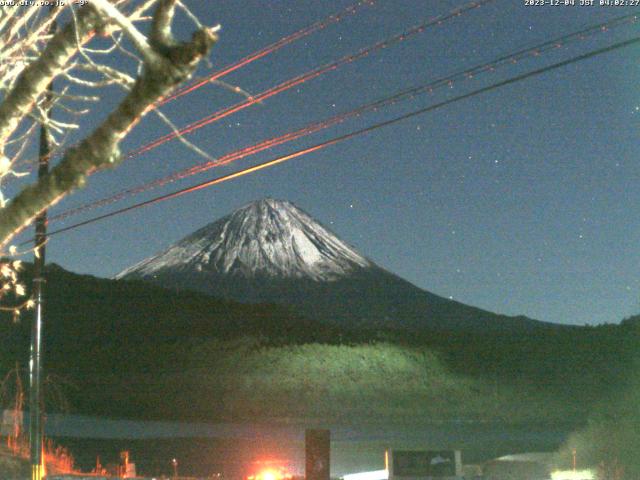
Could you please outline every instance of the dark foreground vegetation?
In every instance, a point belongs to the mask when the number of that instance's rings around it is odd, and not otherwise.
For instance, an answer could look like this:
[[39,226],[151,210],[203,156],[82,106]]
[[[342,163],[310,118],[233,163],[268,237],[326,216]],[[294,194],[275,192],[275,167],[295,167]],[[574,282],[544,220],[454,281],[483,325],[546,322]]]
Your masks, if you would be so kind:
[[[569,425],[579,431],[569,442],[581,442],[596,460],[604,454],[598,439],[610,437],[606,445],[621,452],[640,449],[637,433],[640,392],[636,359],[640,350],[640,320],[634,317],[619,324],[594,327],[569,327],[547,324],[535,329],[511,330],[505,333],[491,332],[351,329],[307,320],[287,309],[269,305],[243,305],[194,293],[177,293],[140,282],[121,282],[73,274],[55,266],[49,267],[45,333],[45,365],[51,384],[61,387],[72,412],[113,417],[215,421],[274,420],[297,418],[325,419],[329,421],[400,421],[414,418],[429,423],[454,421],[499,424]],[[16,364],[27,366],[29,319],[24,317],[16,324],[8,316],[0,322],[0,366],[5,372]],[[62,409],[49,394],[49,411]]]

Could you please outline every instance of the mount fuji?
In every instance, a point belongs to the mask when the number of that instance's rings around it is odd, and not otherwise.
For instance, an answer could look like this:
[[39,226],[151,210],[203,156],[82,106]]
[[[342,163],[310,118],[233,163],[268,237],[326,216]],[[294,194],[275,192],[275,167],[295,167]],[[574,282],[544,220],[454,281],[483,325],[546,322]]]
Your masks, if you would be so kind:
[[418,329],[500,331],[548,325],[525,317],[510,317],[499,315],[444,298],[421,289],[378,266],[290,202],[271,199],[264,199],[249,204],[189,235],[160,253],[144,260],[117,275],[116,279],[138,279],[181,290],[194,290],[245,303],[273,303],[287,306],[309,318],[356,328],[413,330]]
[[266,199],[249,204],[193,233],[158,255],[147,259],[120,273],[117,278],[133,276],[145,278],[154,277],[170,271],[175,272],[218,275],[251,279],[255,278],[274,279],[306,279],[320,282],[337,280],[359,269],[373,267],[372,263],[315,221],[307,214],[288,202]]

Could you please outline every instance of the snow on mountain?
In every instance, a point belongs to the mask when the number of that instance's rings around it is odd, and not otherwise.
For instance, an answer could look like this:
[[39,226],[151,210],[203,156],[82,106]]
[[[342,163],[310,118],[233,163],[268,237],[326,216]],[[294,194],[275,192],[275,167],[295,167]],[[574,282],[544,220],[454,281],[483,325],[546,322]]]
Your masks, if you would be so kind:
[[353,328],[395,328],[421,330],[426,328],[439,330],[464,329],[483,332],[535,327],[541,323],[533,320],[501,316],[445,298],[422,289],[374,264],[290,202],[266,199],[251,203],[191,234],[159,254],[149,258],[121,272],[116,279],[142,279],[170,289],[198,291],[214,296],[247,304],[266,303],[283,305],[305,318],[331,324],[341,324]]
[[115,278],[132,277],[152,278],[157,274],[170,270],[201,272],[253,278],[263,277],[328,281],[336,280],[357,270],[375,265],[290,202],[271,199],[264,199],[249,204],[191,234],[161,253],[144,260],[118,274]]

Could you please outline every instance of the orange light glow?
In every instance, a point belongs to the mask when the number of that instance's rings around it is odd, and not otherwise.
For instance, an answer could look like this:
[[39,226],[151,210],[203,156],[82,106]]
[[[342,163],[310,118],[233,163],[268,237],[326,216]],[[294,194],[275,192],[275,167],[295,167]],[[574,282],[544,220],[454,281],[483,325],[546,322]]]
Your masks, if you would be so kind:
[[260,477],[259,475],[260,480],[278,480],[281,478],[278,474],[278,473],[272,470],[268,470],[261,472]]
[[247,477],[247,480],[290,480],[293,476],[287,472],[285,468],[281,467],[279,468],[268,468],[264,469],[253,475]]

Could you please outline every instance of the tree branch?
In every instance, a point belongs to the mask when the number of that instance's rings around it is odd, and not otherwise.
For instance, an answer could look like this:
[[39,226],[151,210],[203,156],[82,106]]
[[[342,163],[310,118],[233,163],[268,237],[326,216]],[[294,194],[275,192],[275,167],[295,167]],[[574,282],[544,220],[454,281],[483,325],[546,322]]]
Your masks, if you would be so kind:
[[[116,23],[129,38],[132,43],[141,54],[145,62],[150,63],[158,61],[156,53],[149,44],[146,37],[138,30],[130,20],[124,15],[108,0],[92,0],[92,5],[107,18],[109,18]],[[161,9],[158,6],[158,11]]]
[[0,156],[3,156],[3,146],[16,129],[24,116],[28,114],[40,95],[44,92],[51,81],[62,72],[69,59],[76,53],[78,46],[76,42],[77,36],[83,42],[89,41],[95,28],[101,23],[100,17],[88,5],[80,9],[77,22],[69,24],[51,39],[38,59],[26,67],[20,74],[15,83],[16,87],[11,90],[0,105]]
[[[86,177],[95,171],[116,165],[121,160],[118,148],[119,143],[131,129],[153,106],[156,101],[170,93],[172,89],[191,75],[199,62],[209,51],[217,39],[214,28],[195,31],[191,42],[169,45],[159,45],[154,41],[152,45],[159,61],[145,62],[143,71],[119,106],[109,115],[103,123],[78,145],[67,150],[61,161],[49,174],[23,190],[0,212],[0,246],[4,245],[16,234],[29,224],[39,212],[54,204],[71,191],[84,185],[86,181]],[[161,15],[165,15],[168,0],[162,3],[158,10]],[[154,19],[155,23],[166,21],[166,16],[162,19]],[[70,44],[75,47],[75,38]]]

